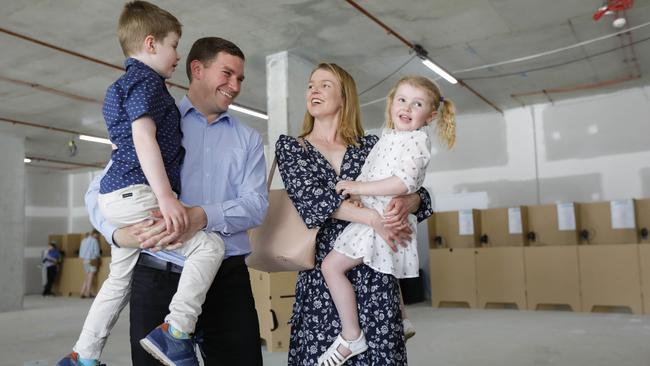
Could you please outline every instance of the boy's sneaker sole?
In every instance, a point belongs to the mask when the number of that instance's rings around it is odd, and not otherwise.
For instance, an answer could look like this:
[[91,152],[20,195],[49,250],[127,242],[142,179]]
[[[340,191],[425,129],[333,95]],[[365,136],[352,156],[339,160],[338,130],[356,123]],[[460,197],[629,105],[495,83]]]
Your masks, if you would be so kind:
[[167,366],[175,366],[175,363],[168,358],[156,345],[147,338],[140,339],[140,344],[146,351],[163,364]]

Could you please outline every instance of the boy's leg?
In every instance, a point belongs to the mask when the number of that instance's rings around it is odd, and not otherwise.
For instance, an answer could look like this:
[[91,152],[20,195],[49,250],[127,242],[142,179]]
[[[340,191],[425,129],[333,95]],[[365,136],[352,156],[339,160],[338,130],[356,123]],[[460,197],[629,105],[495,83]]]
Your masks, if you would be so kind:
[[353,340],[358,338],[361,332],[358,317],[356,294],[351,284],[346,275],[349,270],[362,263],[362,258],[353,259],[333,249],[326,257],[322,264],[322,272],[325,279],[342,324],[342,330],[341,334],[345,340]]
[[107,338],[119,315],[129,298],[131,277],[133,269],[137,261],[139,249],[113,247],[109,276],[104,282],[89,311],[77,343],[73,348],[82,358],[99,359]]
[[[132,274],[141,250],[131,248],[113,247],[111,251],[111,260],[109,276],[100,289],[87,316],[79,339],[73,350],[83,358],[92,359],[98,359],[105,344],[107,338],[119,315],[129,298]],[[106,194],[99,195],[98,199],[99,209],[106,219],[118,227],[122,227],[141,221],[149,216],[149,212],[157,207],[157,202],[154,194],[149,186],[140,184],[131,186]]]
[[250,283],[250,277],[243,255],[227,258],[223,261],[208,293],[203,306],[204,311],[199,317],[197,325],[197,332],[203,333],[203,341],[201,348],[205,356],[206,365],[216,366],[237,365],[257,366],[262,364],[261,346],[259,325]]
[[172,299],[169,306],[170,313],[165,320],[178,330],[189,334],[194,333],[195,327],[208,291],[223,259],[225,250],[223,241],[218,234],[200,231],[176,251],[186,257],[176,293]]

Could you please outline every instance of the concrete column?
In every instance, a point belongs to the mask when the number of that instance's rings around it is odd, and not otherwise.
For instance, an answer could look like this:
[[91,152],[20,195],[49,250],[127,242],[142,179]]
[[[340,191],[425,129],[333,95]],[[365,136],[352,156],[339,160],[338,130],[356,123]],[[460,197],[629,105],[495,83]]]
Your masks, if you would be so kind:
[[[310,74],[317,65],[287,51],[277,53],[267,56],[266,61],[267,89],[267,111],[269,116],[268,125],[268,135],[269,147],[266,154],[269,168],[275,153],[275,144],[281,134],[298,136],[302,130],[302,124],[306,106],[305,93]],[[277,171],[273,181],[273,188],[283,186]]]
[[0,312],[21,309],[23,304],[24,284],[24,273],[23,269],[24,255],[25,210],[24,199],[25,172],[24,159],[25,150],[24,145],[24,138],[15,136],[2,132],[0,136],[0,191],[0,248],[0,287]]

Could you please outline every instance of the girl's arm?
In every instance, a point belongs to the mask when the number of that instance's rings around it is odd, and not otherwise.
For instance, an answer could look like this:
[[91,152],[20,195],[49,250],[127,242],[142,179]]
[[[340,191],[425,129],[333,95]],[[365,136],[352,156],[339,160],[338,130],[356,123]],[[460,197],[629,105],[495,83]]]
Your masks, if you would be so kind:
[[393,176],[379,180],[367,182],[349,181],[342,180],[337,183],[336,188],[337,193],[344,195],[355,195],[378,196],[389,196],[400,195],[408,193],[408,187],[405,185],[403,180],[395,176]]

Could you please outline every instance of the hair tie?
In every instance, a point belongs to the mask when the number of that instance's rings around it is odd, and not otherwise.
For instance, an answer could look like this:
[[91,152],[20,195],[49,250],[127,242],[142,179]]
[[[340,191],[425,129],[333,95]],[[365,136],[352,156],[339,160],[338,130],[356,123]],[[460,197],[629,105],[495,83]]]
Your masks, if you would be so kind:
[[444,102],[445,98],[441,95],[439,98],[439,105],[438,109],[440,112],[444,106]]

